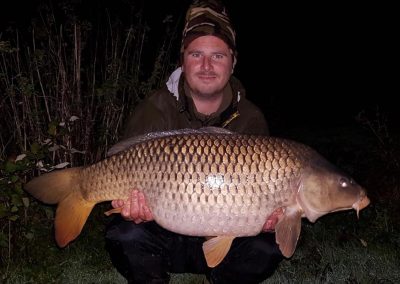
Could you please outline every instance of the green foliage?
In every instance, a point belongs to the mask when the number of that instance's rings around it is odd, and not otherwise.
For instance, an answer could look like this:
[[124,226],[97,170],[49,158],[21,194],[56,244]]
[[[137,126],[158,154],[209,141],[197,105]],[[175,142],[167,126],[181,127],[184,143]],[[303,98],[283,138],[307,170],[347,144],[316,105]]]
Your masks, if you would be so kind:
[[41,205],[34,201],[31,202],[30,198],[23,190],[23,185],[27,176],[36,168],[37,161],[45,157],[47,150],[47,146],[41,146],[36,143],[31,145],[31,150],[24,153],[15,158],[6,160],[0,163],[0,225],[0,263],[8,263],[14,255],[22,252],[25,248],[27,243],[33,239],[35,235],[32,228],[27,223],[34,223],[38,221],[30,213],[33,211],[40,211]]
[[[84,165],[101,159],[106,151],[118,138],[124,120],[141,98],[161,84],[165,76],[173,66],[169,63],[171,42],[175,37],[175,29],[170,29],[171,23],[166,23],[165,41],[160,41],[159,55],[153,55],[152,61],[156,69],[148,74],[143,74],[141,67],[149,29],[140,11],[130,5],[130,22],[124,23],[106,9],[99,11],[95,19],[85,19],[76,10],[80,6],[64,1],[59,1],[53,5],[42,4],[38,9],[38,16],[32,19],[30,27],[21,31],[12,27],[1,32],[0,49],[0,110],[1,129],[0,134],[0,267],[8,268],[27,258],[29,267],[34,263],[32,255],[39,257],[45,255],[50,245],[43,247],[37,243],[47,239],[53,248],[52,232],[54,208],[37,202],[23,191],[24,183],[39,173],[62,167]],[[33,267],[20,281],[48,282],[35,277],[35,272]],[[9,271],[1,270],[1,275],[7,275],[0,282],[9,278]]]

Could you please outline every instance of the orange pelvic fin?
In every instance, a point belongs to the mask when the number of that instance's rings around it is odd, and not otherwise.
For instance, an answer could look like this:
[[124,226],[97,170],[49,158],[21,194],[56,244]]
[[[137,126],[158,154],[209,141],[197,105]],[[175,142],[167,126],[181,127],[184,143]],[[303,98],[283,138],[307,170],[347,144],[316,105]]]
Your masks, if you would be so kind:
[[206,260],[208,266],[212,268],[216,266],[224,259],[228,252],[230,248],[235,237],[231,236],[219,236],[210,239],[203,243],[203,250]]

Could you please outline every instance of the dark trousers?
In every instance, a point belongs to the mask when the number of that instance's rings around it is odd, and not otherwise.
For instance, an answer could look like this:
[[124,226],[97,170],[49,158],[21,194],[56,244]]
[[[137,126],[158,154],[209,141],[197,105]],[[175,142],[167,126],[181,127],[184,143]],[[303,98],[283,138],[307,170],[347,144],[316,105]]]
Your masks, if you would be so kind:
[[168,283],[169,279],[168,272],[175,273],[184,273],[205,274],[211,283],[258,283],[269,277],[275,270],[283,258],[275,241],[275,235],[271,233],[263,233],[253,237],[244,237],[234,239],[232,246],[226,257],[219,265],[212,269],[207,266],[202,249],[202,245],[205,239],[201,237],[191,237],[178,234],[165,230],[154,222],[136,224],[132,222],[125,221],[120,217],[116,217],[107,228],[106,235],[106,248],[110,255],[113,264],[122,275],[131,283]]

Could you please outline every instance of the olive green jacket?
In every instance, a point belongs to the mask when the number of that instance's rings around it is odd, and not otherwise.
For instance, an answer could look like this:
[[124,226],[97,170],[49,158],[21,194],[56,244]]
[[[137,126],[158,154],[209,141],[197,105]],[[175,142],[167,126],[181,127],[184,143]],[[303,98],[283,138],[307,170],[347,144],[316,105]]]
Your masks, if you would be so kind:
[[162,131],[189,128],[197,129],[202,127],[211,126],[223,127],[232,131],[247,134],[254,134],[269,135],[268,126],[263,114],[258,107],[245,98],[245,91],[241,83],[237,79],[232,76],[224,94],[224,98],[223,107],[215,113],[207,116],[197,112],[191,98],[185,94],[184,78],[181,74],[180,67],[172,73],[165,86],[148,97],[139,104],[133,111],[133,113],[128,119],[123,137],[124,138],[155,131]]

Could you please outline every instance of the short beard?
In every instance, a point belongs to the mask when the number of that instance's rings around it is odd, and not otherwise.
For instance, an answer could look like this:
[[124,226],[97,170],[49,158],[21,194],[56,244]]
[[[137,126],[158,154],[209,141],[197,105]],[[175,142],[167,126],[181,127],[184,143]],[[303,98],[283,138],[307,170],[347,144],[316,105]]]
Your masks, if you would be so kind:
[[194,96],[199,99],[205,101],[210,100],[208,101],[212,101],[218,98],[223,95],[223,89],[219,90],[218,90],[211,93],[207,93],[199,92],[192,90],[191,91],[191,95]]

